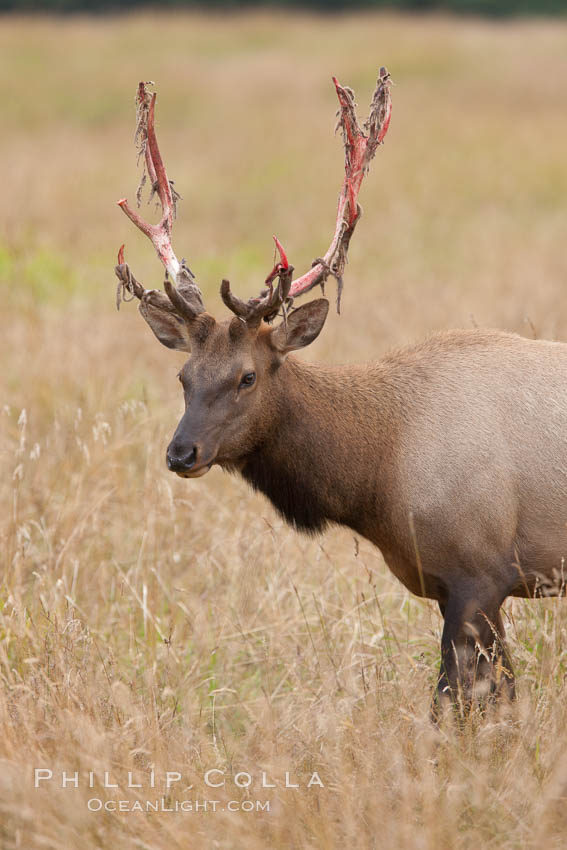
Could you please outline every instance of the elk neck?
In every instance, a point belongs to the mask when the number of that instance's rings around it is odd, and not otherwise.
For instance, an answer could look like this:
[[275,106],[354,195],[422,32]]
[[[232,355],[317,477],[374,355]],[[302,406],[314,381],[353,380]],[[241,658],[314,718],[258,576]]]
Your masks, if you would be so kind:
[[329,522],[343,524],[367,537],[381,513],[387,462],[395,436],[392,432],[391,400],[379,364],[335,367],[327,367],[311,364],[289,357],[274,376],[273,411],[269,429],[258,446],[243,461],[239,471],[253,488],[265,494],[284,518],[297,529],[313,533],[323,529]]

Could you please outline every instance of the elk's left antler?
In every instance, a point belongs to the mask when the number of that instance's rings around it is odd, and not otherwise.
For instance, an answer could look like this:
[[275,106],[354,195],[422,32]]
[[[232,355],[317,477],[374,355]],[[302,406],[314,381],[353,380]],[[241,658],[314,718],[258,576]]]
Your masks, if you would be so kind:
[[[280,262],[276,264],[265,282],[269,284],[269,290],[264,290],[258,298],[253,298],[246,302],[236,298],[230,291],[228,281],[223,281],[221,292],[225,304],[248,322],[272,321],[288,298],[293,298],[308,291],[317,285],[323,285],[331,274],[338,282],[337,309],[340,313],[340,301],[349,243],[362,211],[357,199],[361,184],[377,148],[383,141],[389,126],[391,114],[390,76],[386,68],[381,67],[368,118],[361,130],[356,115],[353,89],[341,86],[334,76],[333,81],[340,104],[337,128],[341,127],[345,149],[345,175],[339,198],[334,236],[324,257],[315,260],[310,270],[291,282],[289,263],[280,242],[274,237],[280,256]],[[274,290],[271,284],[276,277],[280,278],[278,287]]]
[[368,118],[364,124],[365,133],[359,126],[355,111],[354,91],[340,85],[334,76],[333,79],[340,105],[338,126],[342,129],[345,152],[345,175],[339,199],[335,232],[328,250],[322,259],[315,262],[309,271],[292,282],[289,296],[294,297],[307,291],[318,284],[323,284],[329,275],[333,275],[338,281],[337,309],[340,310],[340,297],[342,289],[342,277],[346,263],[349,243],[362,211],[357,199],[361,184],[378,147],[383,141],[389,127],[392,106],[390,90],[391,82],[387,68],[381,67]]

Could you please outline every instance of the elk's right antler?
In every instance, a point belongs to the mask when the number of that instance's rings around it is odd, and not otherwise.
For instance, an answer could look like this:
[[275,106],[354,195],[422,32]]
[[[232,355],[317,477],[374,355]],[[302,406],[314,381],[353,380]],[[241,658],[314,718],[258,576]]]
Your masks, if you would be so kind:
[[155,129],[155,114],[156,92],[150,93],[147,88],[149,83],[139,82],[136,98],[137,112],[136,140],[139,144],[139,153],[145,158],[145,169],[137,192],[138,206],[146,176],[146,170],[151,183],[150,201],[156,191],[161,205],[162,217],[158,225],[149,224],[131,207],[125,198],[118,201],[118,205],[130,219],[152,242],[158,256],[166,270],[165,288],[167,296],[157,290],[146,290],[133,276],[128,266],[124,261],[124,245],[120,250],[115,271],[119,280],[117,306],[127,290],[141,301],[140,309],[146,320],[149,306],[177,313],[183,318],[191,319],[205,310],[200,290],[197,285],[193,274],[184,261],[179,262],[172,248],[171,239],[176,210],[176,203],[179,197],[167,175],[157,141]]

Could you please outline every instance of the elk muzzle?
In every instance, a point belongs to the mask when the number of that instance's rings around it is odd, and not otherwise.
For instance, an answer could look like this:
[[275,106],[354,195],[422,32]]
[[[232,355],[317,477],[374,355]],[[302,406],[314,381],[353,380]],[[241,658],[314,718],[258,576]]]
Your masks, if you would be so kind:
[[205,475],[209,470],[213,464],[214,458],[209,457],[205,459],[203,449],[196,443],[188,447],[179,445],[174,438],[166,449],[165,461],[169,470],[184,478],[197,478],[201,475]]
[[170,471],[179,472],[186,472],[191,470],[196,464],[198,451],[196,446],[192,447],[189,452],[180,452],[171,445],[167,448],[166,459],[167,465]]
[[169,446],[166,453],[166,462],[168,469],[182,477],[198,477],[204,475],[209,470],[212,465],[212,461],[202,463],[202,452],[198,445],[191,446],[189,450],[181,448],[175,445],[175,440]]

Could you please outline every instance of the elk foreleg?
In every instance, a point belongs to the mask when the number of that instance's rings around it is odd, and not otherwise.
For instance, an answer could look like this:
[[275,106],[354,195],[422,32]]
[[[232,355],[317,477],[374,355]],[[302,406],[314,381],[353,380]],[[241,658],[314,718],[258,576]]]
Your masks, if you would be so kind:
[[501,599],[478,600],[473,593],[454,593],[441,608],[445,619],[441,647],[441,664],[433,712],[435,719],[447,705],[453,705],[461,709],[462,714],[467,713],[473,705],[482,705],[493,699],[503,696],[513,700],[515,693],[514,675],[505,641],[505,632],[500,610]]

